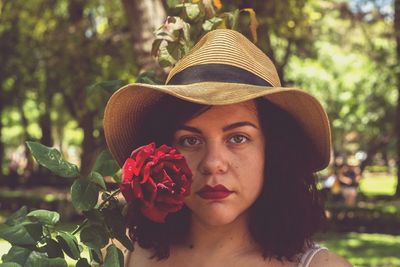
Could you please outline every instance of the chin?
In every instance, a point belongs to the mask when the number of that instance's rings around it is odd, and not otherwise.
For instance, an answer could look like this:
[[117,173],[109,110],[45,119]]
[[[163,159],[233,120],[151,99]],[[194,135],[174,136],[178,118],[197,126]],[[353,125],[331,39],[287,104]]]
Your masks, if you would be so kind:
[[225,207],[214,208],[209,207],[204,209],[199,212],[194,212],[193,215],[193,219],[198,220],[203,224],[210,226],[222,226],[231,224],[243,218],[245,216],[241,216],[240,213],[230,211]]

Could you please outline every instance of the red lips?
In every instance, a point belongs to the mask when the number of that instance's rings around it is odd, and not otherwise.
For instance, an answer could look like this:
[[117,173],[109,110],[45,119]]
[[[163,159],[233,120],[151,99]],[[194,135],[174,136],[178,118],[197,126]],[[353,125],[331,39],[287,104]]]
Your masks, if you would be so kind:
[[197,193],[201,198],[206,199],[222,199],[228,197],[233,191],[228,190],[225,186],[221,185],[217,185],[213,187],[208,185],[205,185],[202,189],[197,192]]

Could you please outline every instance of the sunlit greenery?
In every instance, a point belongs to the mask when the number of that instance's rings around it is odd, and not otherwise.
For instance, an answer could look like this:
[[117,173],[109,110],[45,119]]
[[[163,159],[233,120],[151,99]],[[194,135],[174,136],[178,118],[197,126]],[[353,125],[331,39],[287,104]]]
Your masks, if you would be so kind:
[[396,177],[393,175],[371,175],[365,174],[360,183],[360,191],[365,194],[369,196],[380,195],[387,195],[391,196],[394,195],[396,189],[397,181]]
[[399,247],[400,249],[400,236],[396,236],[381,234],[353,233],[328,233],[326,234],[322,234],[318,236],[319,243],[347,259],[355,266],[400,266]]

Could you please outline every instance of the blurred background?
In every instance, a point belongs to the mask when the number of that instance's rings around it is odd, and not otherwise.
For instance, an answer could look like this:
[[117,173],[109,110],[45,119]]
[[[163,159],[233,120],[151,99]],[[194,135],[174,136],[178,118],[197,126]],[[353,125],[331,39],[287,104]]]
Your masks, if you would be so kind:
[[[102,126],[103,111],[108,98],[119,86],[139,80],[143,82],[163,82],[169,66],[181,57],[205,32],[217,28],[235,28],[252,40],[273,60],[284,85],[302,88],[318,98],[324,106],[330,119],[333,136],[333,151],[331,166],[318,174],[320,190],[325,199],[329,221],[326,232],[317,235],[317,241],[359,266],[400,266],[400,185],[399,181],[400,131],[400,0],[283,0],[247,1],[195,0],[186,2],[170,0],[0,0],[0,224],[4,223],[6,217],[22,206],[55,210],[61,213],[62,227],[71,228],[80,217],[72,208],[68,192],[71,184],[69,180],[56,177],[37,165],[25,145],[26,141],[36,141],[61,151],[65,159],[79,165],[82,173],[89,171],[99,153],[106,148]],[[6,241],[0,239],[0,257],[11,247]],[[160,63],[155,59],[154,54],[160,55]]]

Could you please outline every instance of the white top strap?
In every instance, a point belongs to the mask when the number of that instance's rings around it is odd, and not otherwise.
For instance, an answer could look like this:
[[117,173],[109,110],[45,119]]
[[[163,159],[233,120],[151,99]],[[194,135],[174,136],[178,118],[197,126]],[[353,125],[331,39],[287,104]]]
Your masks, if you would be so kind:
[[327,248],[319,246],[320,245],[315,245],[307,250],[302,256],[300,261],[298,267],[309,267],[310,264],[312,260],[317,253],[322,250],[328,250]]

